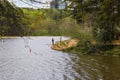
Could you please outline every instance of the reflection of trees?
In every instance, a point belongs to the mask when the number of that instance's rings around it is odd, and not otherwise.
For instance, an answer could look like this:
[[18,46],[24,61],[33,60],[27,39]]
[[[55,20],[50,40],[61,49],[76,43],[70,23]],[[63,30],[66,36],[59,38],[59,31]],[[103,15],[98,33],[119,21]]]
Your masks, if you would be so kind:
[[116,80],[120,79],[119,74],[120,76],[120,66],[119,68],[120,64],[120,59],[115,57],[103,57],[102,61],[101,59],[102,62],[100,63],[104,64],[102,66],[101,72],[103,76],[103,80]]

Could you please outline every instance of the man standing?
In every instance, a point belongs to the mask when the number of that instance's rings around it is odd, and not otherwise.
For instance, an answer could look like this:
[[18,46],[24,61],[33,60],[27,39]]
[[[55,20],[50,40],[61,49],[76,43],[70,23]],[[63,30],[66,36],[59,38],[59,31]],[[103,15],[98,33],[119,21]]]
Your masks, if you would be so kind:
[[54,39],[52,37],[52,44],[54,44]]

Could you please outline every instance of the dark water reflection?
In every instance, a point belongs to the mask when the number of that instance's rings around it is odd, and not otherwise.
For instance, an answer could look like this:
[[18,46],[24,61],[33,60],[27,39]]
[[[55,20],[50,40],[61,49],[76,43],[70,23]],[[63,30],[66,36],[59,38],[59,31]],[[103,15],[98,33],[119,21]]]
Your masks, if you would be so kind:
[[79,73],[82,78],[82,80],[120,80],[120,58],[107,56],[108,57],[102,56],[92,56],[86,55],[82,56],[84,55],[79,55],[78,59],[77,57],[76,59],[76,55],[73,59],[74,63],[75,61],[74,65],[74,69],[78,72],[76,73]]
[[[0,39],[0,80],[119,80],[120,78],[120,58],[110,57],[105,57],[101,56],[101,57],[96,56],[80,55],[65,53],[57,51],[51,50],[50,45],[51,47],[51,38],[54,38],[52,37],[24,37],[22,38],[10,38]],[[55,41],[58,41],[60,37],[54,37]]]

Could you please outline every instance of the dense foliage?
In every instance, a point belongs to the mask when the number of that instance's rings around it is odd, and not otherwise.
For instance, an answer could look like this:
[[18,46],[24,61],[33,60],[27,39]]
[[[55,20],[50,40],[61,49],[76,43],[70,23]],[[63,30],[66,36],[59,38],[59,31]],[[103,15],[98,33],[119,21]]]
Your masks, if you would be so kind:
[[76,24],[76,20],[72,19],[67,12],[63,10],[51,9],[39,9],[41,10],[37,9],[39,10],[31,9],[22,9],[25,15],[28,19],[30,22],[30,28],[29,26],[31,34],[32,35],[61,35],[72,36],[76,36],[74,35],[78,34],[79,30],[79,27],[77,23]]
[[112,42],[110,41],[115,40],[119,38],[120,34],[120,13],[119,15],[120,11],[120,1],[118,0],[65,0],[70,2],[70,4],[67,9],[69,11],[70,11],[73,16],[73,18],[75,18],[79,23],[86,24],[87,22],[87,26],[92,26],[94,34],[94,35],[96,38],[97,39],[101,42],[107,43],[108,42]]
[[32,35],[36,36],[41,35],[61,35],[74,36],[75,33],[75,37],[77,35],[79,31],[78,32],[79,28],[76,22],[76,20],[72,19],[67,12],[63,10],[51,9],[32,9],[26,8],[28,9],[23,8],[25,9],[18,8],[12,4],[10,3],[6,0],[0,0],[1,1],[0,4],[0,35],[3,36],[11,36],[18,35],[16,36],[21,35],[19,36],[26,35]]
[[27,22],[25,20],[24,15],[21,9],[18,8],[11,4],[6,0],[0,0],[0,34],[1,36],[5,36],[10,35],[8,36],[13,36],[18,35],[16,36],[20,35],[21,36],[26,34],[27,26]]

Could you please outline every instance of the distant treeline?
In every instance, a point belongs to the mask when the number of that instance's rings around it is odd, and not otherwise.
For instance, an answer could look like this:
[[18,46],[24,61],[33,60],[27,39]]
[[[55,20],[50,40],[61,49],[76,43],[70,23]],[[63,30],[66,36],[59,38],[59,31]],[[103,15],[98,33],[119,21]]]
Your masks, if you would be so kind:
[[36,9],[38,10],[32,9],[22,9],[25,15],[28,19],[27,19],[30,25],[29,27],[30,31],[29,30],[31,36],[32,35],[61,35],[70,36],[74,36],[80,32],[79,29],[80,31],[79,27],[80,28],[75,19],[72,19],[70,15],[67,11],[63,10],[53,9]]
[[47,35],[62,35],[73,36],[74,33],[76,35],[79,31],[78,27],[79,28],[78,24],[77,24],[75,19],[72,19],[70,15],[67,11],[63,10],[51,9],[33,9],[23,8],[19,8],[14,5],[10,3],[6,0],[0,0],[0,36],[23,36],[30,35],[34,36]]

